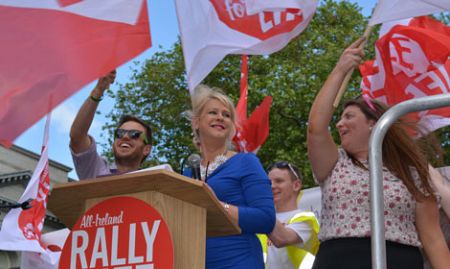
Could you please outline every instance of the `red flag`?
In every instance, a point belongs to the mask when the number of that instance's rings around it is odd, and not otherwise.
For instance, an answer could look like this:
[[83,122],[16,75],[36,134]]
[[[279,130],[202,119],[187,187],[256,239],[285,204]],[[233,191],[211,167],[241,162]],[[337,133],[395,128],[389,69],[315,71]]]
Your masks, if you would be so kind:
[[[53,108],[88,83],[105,74],[138,55],[151,46],[146,1],[140,0],[98,1],[76,1],[72,0],[58,1],[0,0],[0,68],[0,142],[5,144],[9,143]],[[53,102],[49,109],[49,99]]]
[[[403,101],[414,98],[450,92],[450,62],[448,58],[450,54],[450,28],[428,17],[419,17],[409,21],[408,25],[396,25],[376,42],[376,57],[374,61],[369,61],[360,66],[360,70],[363,77],[361,87],[363,93],[392,106]],[[430,131],[450,124],[450,108],[442,108],[415,113],[411,116],[422,123]]]
[[270,107],[272,103],[272,96],[266,96],[263,100],[261,104],[256,108],[248,120],[243,124],[242,128],[239,132],[241,133],[241,138],[238,142],[240,146],[240,151],[248,152],[252,152],[256,153],[264,143],[267,138],[269,134],[269,117]]
[[233,141],[238,152],[257,152],[262,145],[263,145],[269,134],[269,114],[272,101],[272,97],[266,96],[262,102],[254,111],[248,120],[247,115],[248,77],[248,56],[243,54],[242,59],[240,88],[240,98],[237,105],[236,110],[238,121],[237,131]]
[[246,55],[242,55],[241,60],[242,61],[241,68],[240,89],[240,98],[236,107],[236,112],[238,119],[238,123],[245,122],[247,119],[247,109],[248,87],[248,56]]

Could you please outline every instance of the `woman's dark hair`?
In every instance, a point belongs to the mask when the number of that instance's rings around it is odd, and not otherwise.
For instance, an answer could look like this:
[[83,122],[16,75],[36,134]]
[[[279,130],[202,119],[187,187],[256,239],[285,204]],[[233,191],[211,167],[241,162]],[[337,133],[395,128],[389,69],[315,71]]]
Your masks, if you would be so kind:
[[[409,191],[418,202],[430,195],[434,194],[429,182],[428,162],[426,158],[426,150],[422,148],[414,137],[420,133],[417,123],[411,120],[405,118],[401,118],[394,122],[387,132],[383,141],[382,148],[382,154],[383,164],[392,174],[401,179]],[[356,106],[363,112],[367,119],[377,121],[389,107],[375,100],[370,100],[374,108],[373,110],[361,96],[353,100],[350,100],[344,103],[343,107]],[[414,182],[412,171],[416,170],[417,176],[421,183],[422,192]],[[358,166],[367,169],[364,165],[351,155],[349,155],[353,163]]]

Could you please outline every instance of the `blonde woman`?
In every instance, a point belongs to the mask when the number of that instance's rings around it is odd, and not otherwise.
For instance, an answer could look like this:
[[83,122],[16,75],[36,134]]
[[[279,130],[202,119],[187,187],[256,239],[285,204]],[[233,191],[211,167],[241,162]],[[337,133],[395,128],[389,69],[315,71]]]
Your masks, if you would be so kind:
[[[201,153],[201,178],[215,193],[232,219],[238,224],[242,231],[240,235],[207,238],[206,249],[206,269],[217,268],[264,268],[261,246],[255,233],[271,233],[275,223],[275,212],[270,181],[258,159],[253,153],[237,153],[229,149],[230,142],[235,133],[236,127],[236,115],[233,102],[218,89],[214,89],[201,85],[195,89],[192,99],[192,110],[189,112],[194,136],[194,143]],[[186,171],[185,176],[191,176],[191,171]]]

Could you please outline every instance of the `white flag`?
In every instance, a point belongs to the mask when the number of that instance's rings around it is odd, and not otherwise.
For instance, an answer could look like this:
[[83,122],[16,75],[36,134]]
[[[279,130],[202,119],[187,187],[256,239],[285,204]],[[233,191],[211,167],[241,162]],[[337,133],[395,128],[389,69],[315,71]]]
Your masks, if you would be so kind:
[[280,0],[282,1],[274,0],[246,0],[245,2],[246,6],[246,10],[248,15],[252,15],[265,11],[282,11],[285,9],[290,9],[303,8],[305,7],[304,2],[306,1],[302,0]]
[[[317,5],[317,0],[307,0],[261,1],[223,0],[197,1],[187,0],[176,0],[177,15],[181,34],[182,45],[187,73],[188,84],[191,92],[227,54],[267,55],[283,48],[293,38],[299,34],[306,28],[313,16]],[[248,8],[253,11],[264,10],[273,10],[269,12],[261,12],[249,16]],[[271,4],[263,7],[262,2]],[[273,3],[279,4],[277,7]]]
[[50,180],[48,172],[48,151],[47,147],[50,118],[50,113],[46,120],[43,147],[40,159],[34,172],[24,192],[19,200],[20,204],[32,198],[31,208],[24,210],[22,208],[12,209],[8,212],[3,220],[0,232],[0,249],[14,251],[30,251],[34,252],[45,253],[46,251],[41,242],[41,235],[45,217],[47,200],[50,187]]
[[70,233],[69,229],[65,228],[57,231],[47,233],[42,235],[42,242],[46,249],[46,254],[34,252],[22,252],[20,269],[59,269],[59,262],[62,250],[65,242]]
[[450,10],[450,0],[378,0],[378,3],[373,13],[369,22],[369,25],[374,25],[385,22],[426,15],[442,12]]

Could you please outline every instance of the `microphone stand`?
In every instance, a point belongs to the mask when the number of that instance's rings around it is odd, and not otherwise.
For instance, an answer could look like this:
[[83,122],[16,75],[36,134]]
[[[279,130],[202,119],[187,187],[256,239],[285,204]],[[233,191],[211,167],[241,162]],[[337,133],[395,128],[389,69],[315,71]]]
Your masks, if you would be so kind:
[[187,157],[185,158],[183,158],[180,166],[180,174],[183,175],[185,163],[186,163]]
[[31,199],[31,198],[21,203],[14,203],[7,205],[0,205],[0,209],[6,209],[23,208],[21,209],[26,210],[32,208],[32,203],[34,199]]

